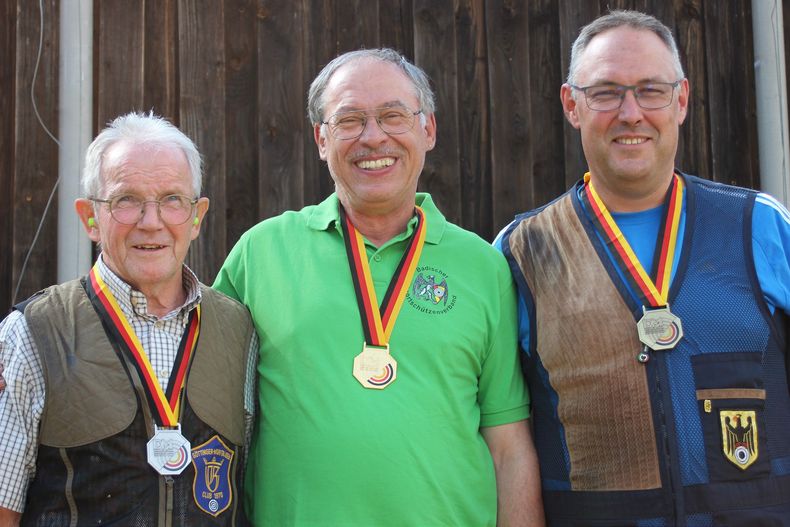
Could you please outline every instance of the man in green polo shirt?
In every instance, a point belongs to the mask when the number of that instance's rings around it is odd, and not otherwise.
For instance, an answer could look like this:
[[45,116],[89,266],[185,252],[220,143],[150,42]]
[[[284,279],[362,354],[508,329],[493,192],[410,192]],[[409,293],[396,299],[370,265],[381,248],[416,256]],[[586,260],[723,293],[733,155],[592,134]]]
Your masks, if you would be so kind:
[[213,286],[249,306],[260,338],[259,389],[262,412],[249,467],[253,488],[249,501],[256,525],[357,526],[478,526],[543,524],[537,465],[528,424],[528,399],[517,362],[515,299],[510,273],[501,255],[480,238],[446,221],[427,194],[415,193],[426,153],[434,147],[436,135],[433,96],[425,73],[392,50],[361,50],[339,56],[322,70],[310,88],[308,105],[320,158],[327,162],[337,190],[322,203],[264,221],[244,234],[227,259]]

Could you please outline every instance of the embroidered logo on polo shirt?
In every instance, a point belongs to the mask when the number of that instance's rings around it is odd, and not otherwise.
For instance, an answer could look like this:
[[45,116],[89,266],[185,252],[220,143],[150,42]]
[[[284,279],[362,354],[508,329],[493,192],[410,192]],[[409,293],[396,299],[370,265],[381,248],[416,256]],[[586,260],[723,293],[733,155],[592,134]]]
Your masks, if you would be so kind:
[[416,267],[414,279],[406,297],[407,304],[422,312],[430,314],[444,314],[451,310],[455,305],[458,296],[451,293],[447,274],[438,268],[427,266]]
[[194,463],[195,473],[193,488],[194,499],[199,508],[205,512],[215,517],[222,513],[231,505],[233,497],[230,481],[230,467],[235,453],[215,434],[211,439],[192,449],[192,458]]
[[739,410],[729,411],[721,410],[720,417],[724,455],[729,461],[742,470],[745,470],[757,460],[759,454],[758,447],[758,434],[756,411]]

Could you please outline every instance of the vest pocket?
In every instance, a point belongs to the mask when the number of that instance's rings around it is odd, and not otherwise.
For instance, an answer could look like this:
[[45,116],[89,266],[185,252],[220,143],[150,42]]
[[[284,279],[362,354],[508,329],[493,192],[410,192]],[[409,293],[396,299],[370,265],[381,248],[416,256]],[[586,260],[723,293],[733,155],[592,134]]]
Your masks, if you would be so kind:
[[770,468],[766,446],[766,431],[764,420],[765,390],[748,390],[761,393],[744,393],[739,396],[731,396],[745,390],[698,390],[697,394],[704,434],[706,454],[710,481],[732,481],[745,480],[768,475]]
[[767,430],[765,424],[765,403],[766,393],[761,380],[762,367],[759,353],[714,353],[692,357],[696,388],[696,397],[704,438],[709,480],[713,482],[722,481],[741,481],[768,476],[770,472],[770,461],[767,449]]

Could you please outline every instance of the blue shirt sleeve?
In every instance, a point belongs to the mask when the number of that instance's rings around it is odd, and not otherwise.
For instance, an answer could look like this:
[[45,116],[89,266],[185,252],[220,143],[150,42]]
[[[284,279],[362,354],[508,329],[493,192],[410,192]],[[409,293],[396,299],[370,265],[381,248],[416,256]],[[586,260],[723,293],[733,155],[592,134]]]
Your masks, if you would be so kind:
[[753,252],[756,271],[765,299],[772,311],[779,308],[790,314],[790,214],[786,208],[774,198],[761,192],[756,199],[753,214],[752,234],[753,240]]
[[[517,291],[517,306],[518,340],[521,347],[527,354],[531,354],[530,343],[530,316],[523,296],[520,291]],[[509,224],[499,232],[492,243],[495,248],[504,254],[502,245],[504,233],[513,224]]]

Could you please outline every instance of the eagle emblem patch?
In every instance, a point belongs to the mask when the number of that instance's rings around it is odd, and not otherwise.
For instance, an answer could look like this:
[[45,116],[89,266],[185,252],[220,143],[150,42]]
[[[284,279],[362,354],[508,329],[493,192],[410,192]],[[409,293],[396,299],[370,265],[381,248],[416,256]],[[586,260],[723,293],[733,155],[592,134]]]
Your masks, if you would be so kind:
[[446,306],[447,302],[448,285],[445,278],[438,284],[435,275],[428,275],[427,279],[420,273],[414,281],[412,288],[412,292],[415,297],[428,301],[435,305],[443,301]]
[[719,415],[721,424],[723,452],[725,457],[738,468],[745,470],[757,460],[759,454],[758,443],[758,433],[756,412],[747,410],[721,410]]
[[195,501],[198,507],[205,512],[215,517],[225,511],[231,504],[233,499],[230,478],[230,468],[235,453],[218,436],[214,435],[211,439],[191,450],[195,473],[193,492]]
[[451,292],[448,275],[442,269],[432,266],[418,266],[415,270],[415,277],[406,295],[405,302],[413,308],[422,313],[430,315],[437,315],[446,314],[454,308],[457,300],[457,295]]

